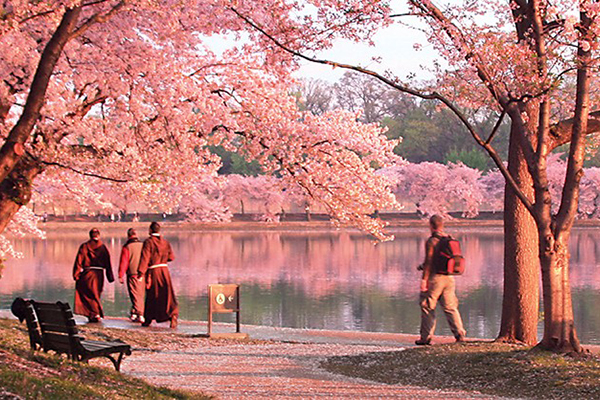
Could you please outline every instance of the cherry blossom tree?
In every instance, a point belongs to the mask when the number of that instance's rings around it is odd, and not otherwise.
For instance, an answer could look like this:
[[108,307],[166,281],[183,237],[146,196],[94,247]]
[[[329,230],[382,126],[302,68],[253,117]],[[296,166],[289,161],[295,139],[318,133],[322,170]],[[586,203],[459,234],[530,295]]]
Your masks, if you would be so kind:
[[[92,197],[76,179],[67,181],[63,173],[76,173],[94,184],[87,186],[102,188],[99,178],[121,191],[166,206],[180,203],[192,212],[199,212],[193,202],[184,202],[197,195],[209,200],[221,161],[207,147],[218,144],[261,162],[268,173],[278,173],[284,186],[299,188],[301,194],[322,205],[340,223],[353,223],[383,239],[383,223],[368,216],[375,210],[397,206],[385,179],[373,175],[373,164],[383,165],[397,158],[392,151],[395,144],[387,140],[378,126],[358,123],[356,113],[328,112],[320,116],[300,112],[289,90],[296,84],[289,76],[297,64],[266,49],[263,37],[250,33],[247,24],[231,11],[229,2],[218,3],[195,0],[185,3],[162,0],[158,2],[108,0],[96,2],[51,2],[40,3],[4,2],[4,16],[0,23],[0,45],[5,55],[0,62],[4,79],[0,84],[0,133],[5,140],[0,151],[0,234],[21,207],[30,201],[34,182],[40,174],[69,186],[69,194],[80,194],[80,202],[90,202]],[[205,36],[229,31],[246,39],[218,56],[206,46]],[[271,6],[247,10],[257,20],[269,19]]]
[[505,181],[499,170],[495,169],[490,171],[489,171],[479,179],[479,184],[481,185],[484,195],[486,204],[493,212],[502,211],[504,207],[504,195]]
[[581,183],[581,192],[579,204],[579,209],[581,217],[600,218],[600,168],[596,167],[586,168]]
[[439,214],[451,219],[449,212],[454,209],[463,209],[463,217],[471,218],[478,215],[480,206],[484,199],[484,189],[481,183],[481,171],[468,167],[463,164],[451,164],[447,165],[431,162],[406,163],[381,169],[378,173],[388,177],[393,184],[392,189],[400,202],[410,201],[416,206],[417,212],[427,216]]
[[300,204],[302,200],[301,196],[291,188],[283,184],[280,180],[273,176],[261,175],[255,177],[249,176],[249,177],[238,175],[228,175],[224,193],[225,204],[231,209],[239,209],[241,212],[244,208],[244,203],[249,201],[260,204],[260,220],[268,222],[280,222],[280,216],[284,209],[285,203],[295,203]]
[[[576,216],[585,147],[585,135],[598,130],[596,114],[591,112],[591,81],[596,71],[598,3],[590,0],[568,1],[553,5],[546,1],[510,0],[504,3],[482,1],[440,7],[428,0],[408,0],[408,14],[419,17],[427,26],[428,39],[445,59],[447,68],[440,68],[435,88],[409,86],[389,73],[380,73],[357,66],[315,57],[313,51],[330,47],[335,36],[356,40],[371,40],[377,29],[391,24],[394,19],[406,14],[393,12],[388,2],[358,2],[318,1],[318,12],[310,13],[303,3],[285,3],[286,15],[272,14],[277,22],[254,19],[243,5],[231,9],[284,53],[305,60],[350,69],[370,75],[399,90],[425,99],[436,99],[452,111],[469,131],[472,137],[491,157],[507,182],[505,232],[510,243],[505,254],[505,291],[501,339],[535,341],[535,323],[537,319],[537,270],[531,260],[537,249],[542,274],[544,301],[544,335],[539,345],[544,348],[566,351],[581,351],[574,324],[569,280],[568,243],[572,226]],[[564,185],[559,199],[553,199],[549,189],[548,156],[555,147],[570,143]],[[499,113],[498,124],[489,132],[480,132],[461,110],[459,105],[487,107]],[[492,142],[504,117],[510,118],[511,126],[508,166],[504,164]],[[529,253],[525,258],[509,258],[509,251],[516,254]],[[311,15],[303,19],[292,17],[303,12]],[[555,215],[551,207],[554,202],[560,202]]]

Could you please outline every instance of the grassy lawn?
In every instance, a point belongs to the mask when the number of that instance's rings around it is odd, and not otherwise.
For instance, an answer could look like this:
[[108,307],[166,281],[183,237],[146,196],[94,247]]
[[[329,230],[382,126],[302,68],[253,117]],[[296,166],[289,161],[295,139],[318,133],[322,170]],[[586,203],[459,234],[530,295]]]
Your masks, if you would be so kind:
[[486,394],[510,397],[540,399],[600,399],[600,358],[588,354],[576,357],[565,356],[520,346],[482,342],[469,342],[461,344],[438,345],[392,352],[372,353],[350,357],[333,357],[324,362],[322,366],[332,372],[385,383],[421,386],[437,389],[455,389],[480,392]]
[[[92,365],[70,361],[65,358],[41,352],[31,353],[25,325],[12,320],[0,319],[0,397],[2,397],[2,390],[28,399],[116,399],[124,398],[147,399],[210,399],[211,397],[195,393],[154,386],[135,378],[116,372],[109,361],[99,361],[102,366],[98,366],[97,359],[91,361]],[[163,343],[173,343],[172,335],[156,335],[156,338],[141,334],[115,330],[93,330],[81,329],[87,338],[114,339],[122,339],[134,347],[143,343],[145,348],[160,348]]]

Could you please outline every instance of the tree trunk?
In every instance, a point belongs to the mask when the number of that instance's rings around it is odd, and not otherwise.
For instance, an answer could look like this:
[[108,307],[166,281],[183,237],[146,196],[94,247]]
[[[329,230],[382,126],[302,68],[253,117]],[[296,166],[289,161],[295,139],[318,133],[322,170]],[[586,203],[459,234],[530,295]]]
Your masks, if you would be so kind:
[[[504,223],[504,288],[502,314],[500,331],[497,341],[520,342],[532,345],[537,344],[537,330],[539,307],[539,261],[537,231],[534,219],[517,197],[510,185],[505,185]],[[529,197],[533,198],[533,188],[532,181],[517,140],[513,136],[515,132],[511,132],[508,167],[523,192]]]
[[30,201],[32,194],[32,189],[33,179],[42,172],[41,167],[33,161],[27,158],[22,158],[11,172],[8,177],[4,179],[0,185],[0,232],[4,231],[9,223],[22,206],[26,205]]
[[[66,44],[69,40],[72,32],[75,27],[82,7],[75,7],[71,9],[67,9],[63,15],[61,21],[53,35],[46,45],[43,51],[27,97],[23,111],[18,121],[11,130],[6,140],[0,149],[0,180],[4,181],[22,157],[24,153],[24,143],[28,140],[40,114],[41,109],[45,103],[46,97],[46,91],[52,74]],[[0,222],[0,234],[6,225]]]
[[538,346],[545,349],[562,352],[581,352],[582,350],[575,328],[569,277],[569,251],[568,246],[570,234],[563,234],[554,244],[552,239],[541,235],[540,240],[544,240],[544,248],[540,246],[544,295],[544,336]]

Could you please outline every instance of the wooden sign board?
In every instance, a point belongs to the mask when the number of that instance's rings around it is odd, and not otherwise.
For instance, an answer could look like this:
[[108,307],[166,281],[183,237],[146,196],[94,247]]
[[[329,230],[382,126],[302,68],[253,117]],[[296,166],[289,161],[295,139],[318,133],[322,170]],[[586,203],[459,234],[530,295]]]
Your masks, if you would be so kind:
[[233,284],[214,284],[209,286],[209,296],[210,306],[213,313],[227,313],[239,311],[239,285]]
[[[240,287],[236,284],[210,284],[208,287],[208,336],[214,338],[247,338],[249,335],[240,333]],[[236,313],[236,333],[212,333],[212,319],[214,313]]]

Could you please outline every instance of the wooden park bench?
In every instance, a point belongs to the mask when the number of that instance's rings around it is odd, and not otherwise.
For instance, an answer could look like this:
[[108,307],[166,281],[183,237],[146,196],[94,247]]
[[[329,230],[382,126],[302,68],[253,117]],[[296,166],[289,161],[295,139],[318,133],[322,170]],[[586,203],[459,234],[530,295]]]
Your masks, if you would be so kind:
[[70,359],[87,363],[90,359],[98,357],[107,357],[112,363],[118,372],[124,355],[131,355],[131,346],[121,342],[112,342],[92,340],[87,340],[79,335],[75,320],[69,304],[60,302],[52,303],[39,302],[32,300],[25,300],[26,307],[25,316],[32,350],[54,351],[58,354],[66,354]]

